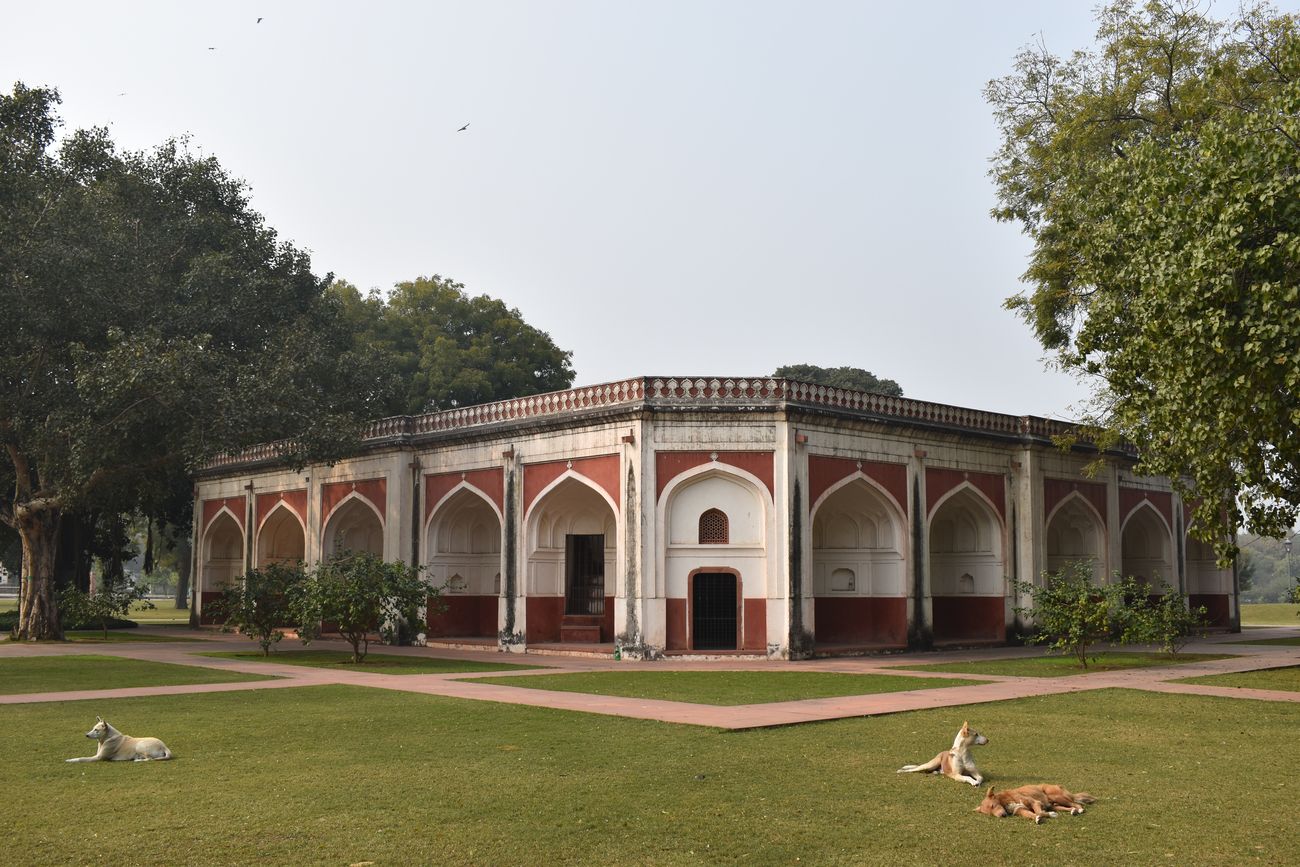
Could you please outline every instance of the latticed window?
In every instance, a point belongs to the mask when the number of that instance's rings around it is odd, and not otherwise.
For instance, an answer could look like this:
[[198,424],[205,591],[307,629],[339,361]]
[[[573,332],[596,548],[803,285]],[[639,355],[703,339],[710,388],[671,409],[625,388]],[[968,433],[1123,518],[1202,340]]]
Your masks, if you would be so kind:
[[699,544],[729,544],[729,522],[726,514],[717,508],[704,511],[699,520]]

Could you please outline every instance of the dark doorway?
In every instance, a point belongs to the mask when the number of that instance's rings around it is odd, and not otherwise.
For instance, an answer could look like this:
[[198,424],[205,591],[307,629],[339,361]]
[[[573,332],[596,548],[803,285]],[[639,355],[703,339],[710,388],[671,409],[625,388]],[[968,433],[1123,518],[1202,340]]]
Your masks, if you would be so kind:
[[565,567],[566,571],[566,615],[603,615],[605,599],[604,550],[604,534],[587,535],[566,535]]
[[701,572],[693,576],[691,607],[692,647],[697,650],[737,650],[737,576],[731,573],[719,573]]

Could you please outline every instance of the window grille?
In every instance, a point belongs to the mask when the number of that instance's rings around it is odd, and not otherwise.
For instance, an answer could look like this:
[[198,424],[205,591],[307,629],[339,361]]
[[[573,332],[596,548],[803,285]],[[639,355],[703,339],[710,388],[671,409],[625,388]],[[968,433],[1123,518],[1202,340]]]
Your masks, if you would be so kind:
[[699,544],[729,544],[729,522],[726,514],[717,508],[706,510],[699,518]]

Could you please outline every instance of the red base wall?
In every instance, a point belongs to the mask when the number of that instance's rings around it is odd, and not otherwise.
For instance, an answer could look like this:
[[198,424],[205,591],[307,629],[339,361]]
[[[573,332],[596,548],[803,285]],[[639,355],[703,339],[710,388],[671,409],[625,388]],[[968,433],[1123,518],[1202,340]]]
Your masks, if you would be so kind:
[[900,597],[816,597],[814,608],[816,641],[822,643],[854,644],[859,643],[905,646],[907,642],[907,598]]
[[427,633],[429,637],[467,636],[478,637],[493,637],[497,632],[498,601],[496,595],[447,595],[438,599],[446,609],[438,615],[431,610],[427,618]]
[[200,598],[200,615],[199,622],[203,625],[209,625],[223,622],[219,619],[215,618],[212,614],[212,604],[216,602],[222,594],[218,591],[204,591],[199,594]]
[[528,642],[558,642],[560,638],[560,627],[564,612],[565,598],[560,596],[550,597],[531,597],[526,598],[526,638]]
[[1006,637],[1005,600],[1001,597],[979,596],[934,596],[932,600],[933,624],[932,634],[935,641],[971,640],[976,641],[1004,641]]
[[767,643],[766,614],[766,599],[743,599],[743,621],[742,625],[743,637],[742,650],[765,652]]
[[1189,606],[1194,609],[1203,606],[1207,609],[1207,618],[1210,626],[1219,627],[1226,627],[1231,626],[1230,611],[1230,597],[1226,594],[1189,594]]
[[686,598],[667,598],[666,603],[666,650],[688,650],[687,608]]
[[[766,652],[768,639],[766,621],[766,600],[745,598],[743,602],[741,627],[742,635],[740,649],[757,652]],[[688,607],[687,600],[683,598],[667,598],[666,603],[666,650],[690,650],[688,630]]]

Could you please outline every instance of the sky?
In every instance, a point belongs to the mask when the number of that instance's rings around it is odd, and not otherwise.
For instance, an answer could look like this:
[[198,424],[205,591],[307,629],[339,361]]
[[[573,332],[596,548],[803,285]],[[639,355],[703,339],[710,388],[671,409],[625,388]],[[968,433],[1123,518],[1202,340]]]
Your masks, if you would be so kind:
[[17,81],[60,89],[65,129],[105,125],[122,148],[144,149],[181,134],[249,184],[253,204],[283,238],[310,252],[315,270],[383,291],[399,281],[437,274],[503,300],[572,354],[578,386],[636,376],[761,376],[790,363],[861,367],[899,382],[909,397],[1001,412],[1076,419],[1088,386],[1050,368],[1027,326],[1001,304],[1018,291],[1031,245],[1015,226],[990,219],[995,196],[986,169],[999,140],[983,84],[1009,72],[1017,50],[1040,37],[1057,54],[1089,46],[1095,29],[1091,0],[1051,2],[613,2],[305,2],[139,3],[0,0],[0,88]]

